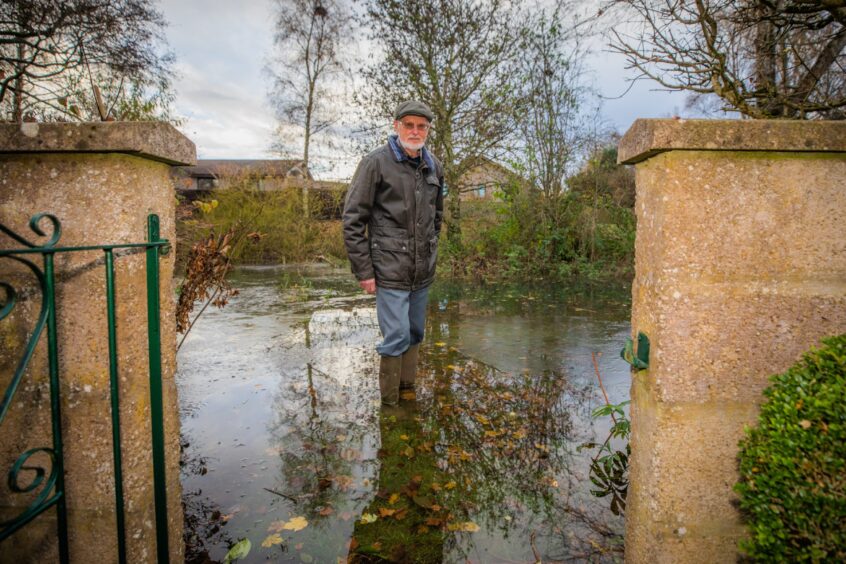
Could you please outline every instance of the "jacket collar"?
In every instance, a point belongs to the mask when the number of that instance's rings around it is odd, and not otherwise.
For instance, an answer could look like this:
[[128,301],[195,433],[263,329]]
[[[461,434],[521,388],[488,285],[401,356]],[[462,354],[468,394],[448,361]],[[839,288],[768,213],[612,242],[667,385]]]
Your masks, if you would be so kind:
[[[388,137],[388,144],[396,161],[402,162],[410,159],[401,146],[398,139],[398,135],[393,134]],[[435,171],[434,161],[431,155],[425,146],[422,146],[421,152],[422,160],[431,171]]]

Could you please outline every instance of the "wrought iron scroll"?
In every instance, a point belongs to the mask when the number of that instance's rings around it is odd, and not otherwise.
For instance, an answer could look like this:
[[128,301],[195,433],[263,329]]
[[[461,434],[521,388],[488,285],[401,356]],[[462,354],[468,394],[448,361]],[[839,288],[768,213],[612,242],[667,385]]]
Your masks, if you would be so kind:
[[[56,505],[60,561],[65,564],[69,561],[68,550],[67,512],[65,501],[61,420],[59,396],[59,370],[56,320],[54,255],[66,252],[99,250],[104,253],[109,350],[113,455],[115,478],[115,504],[119,563],[127,563],[123,485],[121,462],[117,341],[116,334],[114,260],[122,249],[129,253],[147,251],[148,336],[152,425],[153,472],[155,499],[157,554],[159,563],[169,561],[165,478],[159,313],[159,256],[169,252],[169,242],[159,236],[159,218],[155,215],[148,216],[148,240],[142,243],[65,247],[58,246],[61,235],[61,225],[56,216],[41,212],[30,219],[29,227],[38,237],[49,237],[45,243],[37,244],[0,223],[0,231],[23,247],[15,249],[0,249],[0,258],[14,261],[25,266],[36,278],[42,297],[38,318],[0,404],[0,425],[4,420],[46,326],[48,337],[48,355],[53,446],[32,448],[18,456],[8,473],[7,484],[11,492],[34,495],[34,499],[18,515],[0,523],[0,543],[45,511]],[[0,322],[10,316],[21,296],[10,282],[0,279]],[[49,469],[28,461],[39,453],[46,454],[49,460]],[[39,254],[43,257],[43,270],[24,256]],[[45,219],[51,225],[52,233],[41,228]],[[24,474],[30,482],[23,484]]]
[[[0,409],[0,425],[4,421],[15,394],[30,362],[37,344],[46,326],[48,330],[48,354],[50,358],[50,388],[53,446],[33,448],[21,454],[9,470],[7,484],[11,492],[26,494],[38,491],[33,500],[17,515],[0,523],[0,541],[4,540],[39,515],[55,505],[57,509],[57,518],[60,560],[68,562],[67,513],[65,501],[58,376],[57,366],[53,366],[57,356],[57,342],[55,318],[53,263],[53,251],[61,236],[61,226],[59,220],[53,215],[42,213],[32,217],[28,226],[37,235],[43,237],[49,235],[38,225],[45,217],[52,225],[52,233],[46,242],[39,245],[30,241],[0,223],[0,231],[27,248],[16,250],[22,253],[42,254],[44,262],[44,270],[22,256],[16,256],[13,251],[0,251],[0,257],[20,263],[27,267],[35,277],[42,295],[41,306],[35,326],[26,344],[23,354],[5,391]],[[0,281],[6,297],[0,312],[0,321],[9,317],[18,301],[18,294],[9,282]],[[37,453],[47,453],[50,462],[49,469],[34,465],[27,465],[28,460]],[[35,474],[28,485],[21,486],[21,471]]]

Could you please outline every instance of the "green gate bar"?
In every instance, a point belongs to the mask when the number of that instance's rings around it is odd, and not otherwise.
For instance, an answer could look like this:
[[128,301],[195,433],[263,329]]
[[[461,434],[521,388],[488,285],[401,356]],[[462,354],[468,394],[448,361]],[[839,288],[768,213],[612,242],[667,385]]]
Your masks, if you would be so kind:
[[107,309],[109,348],[110,386],[114,470],[116,523],[118,539],[118,555],[120,564],[126,564],[126,542],[122,467],[119,398],[115,297],[114,270],[114,257],[112,248],[104,248],[107,301]]
[[44,259],[46,286],[45,299],[47,303],[48,352],[50,385],[51,407],[54,460],[56,472],[56,489],[57,495],[61,494],[57,502],[57,521],[60,560],[63,564],[69,562],[66,497],[64,485],[63,448],[61,423],[60,390],[58,363],[58,347],[55,298],[54,253],[44,253]]
[[[157,554],[159,563],[169,562],[165,461],[162,388],[160,316],[159,271],[159,247],[151,245],[147,249],[146,261],[147,275],[148,331],[148,347],[149,353],[152,438],[152,453],[154,472],[154,489],[156,520]],[[148,242],[152,244],[162,243],[159,232],[159,217],[152,214],[148,216]]]

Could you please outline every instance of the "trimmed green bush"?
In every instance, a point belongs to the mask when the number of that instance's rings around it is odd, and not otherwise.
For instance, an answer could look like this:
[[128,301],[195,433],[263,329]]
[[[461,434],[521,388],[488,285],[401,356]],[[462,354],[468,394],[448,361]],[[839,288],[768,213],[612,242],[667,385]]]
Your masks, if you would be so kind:
[[753,560],[771,562],[846,562],[846,334],[824,340],[822,348],[813,349],[804,355],[801,361],[784,373],[771,377],[772,384],[765,392],[766,402],[762,405],[758,427],[747,430],[747,436],[740,444],[740,481],[734,488],[740,496],[740,507],[747,521],[750,538],[741,542],[741,549]]

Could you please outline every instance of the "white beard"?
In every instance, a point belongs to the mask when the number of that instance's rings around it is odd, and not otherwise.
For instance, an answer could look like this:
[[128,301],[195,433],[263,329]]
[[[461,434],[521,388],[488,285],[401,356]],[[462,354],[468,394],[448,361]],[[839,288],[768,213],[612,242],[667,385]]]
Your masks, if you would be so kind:
[[398,138],[400,145],[405,149],[409,151],[415,152],[421,150],[425,143],[426,142],[420,142],[416,143],[410,142],[406,142],[399,138]]

